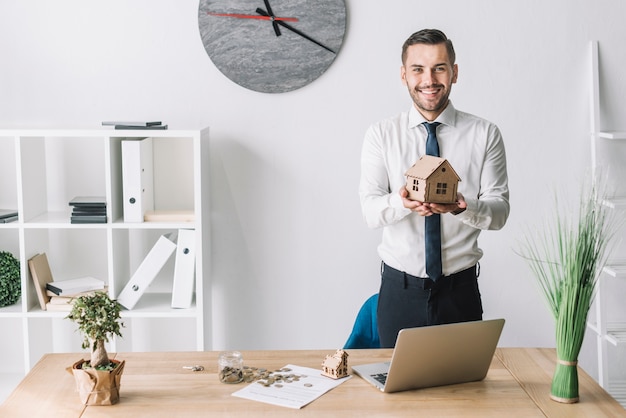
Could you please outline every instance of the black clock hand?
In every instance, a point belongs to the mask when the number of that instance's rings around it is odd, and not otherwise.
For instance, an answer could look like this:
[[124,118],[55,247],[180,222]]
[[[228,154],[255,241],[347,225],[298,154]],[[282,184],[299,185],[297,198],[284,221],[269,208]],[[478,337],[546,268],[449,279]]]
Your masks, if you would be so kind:
[[[310,41],[332,53],[336,55],[336,52],[318,41],[314,39],[297,29],[286,23],[282,21],[273,21],[273,23],[282,26],[304,38]],[[256,12],[259,14],[265,16],[271,16],[264,10],[257,7]]]
[[[272,18],[275,17],[268,0],[264,0],[268,15]],[[281,32],[276,21],[272,19],[272,23],[276,36],[281,36]]]

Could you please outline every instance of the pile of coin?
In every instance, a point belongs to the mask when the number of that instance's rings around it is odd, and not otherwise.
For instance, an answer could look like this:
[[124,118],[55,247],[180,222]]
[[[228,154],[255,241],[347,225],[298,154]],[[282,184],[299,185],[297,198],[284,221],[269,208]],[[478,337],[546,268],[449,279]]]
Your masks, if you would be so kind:
[[[283,387],[283,384],[287,384],[300,381],[300,379],[308,377],[305,375],[299,375],[288,372],[293,371],[289,368],[282,368],[271,371],[264,368],[260,368],[247,366],[244,366],[243,371],[243,380],[248,383],[255,382],[255,381],[265,387],[273,386],[279,388]],[[303,386],[311,387],[312,385],[308,383]]]
[[219,378],[222,383],[240,383],[243,379],[243,373],[242,369],[226,366],[219,372]]

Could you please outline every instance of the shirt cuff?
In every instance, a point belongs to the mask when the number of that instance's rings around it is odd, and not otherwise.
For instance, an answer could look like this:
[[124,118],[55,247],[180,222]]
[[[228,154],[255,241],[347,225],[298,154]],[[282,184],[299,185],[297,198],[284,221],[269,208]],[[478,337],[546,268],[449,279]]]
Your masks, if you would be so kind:
[[466,207],[464,211],[455,215],[453,214],[456,218],[461,219],[459,220],[469,219],[477,206],[477,200],[475,199],[465,199],[466,205]]

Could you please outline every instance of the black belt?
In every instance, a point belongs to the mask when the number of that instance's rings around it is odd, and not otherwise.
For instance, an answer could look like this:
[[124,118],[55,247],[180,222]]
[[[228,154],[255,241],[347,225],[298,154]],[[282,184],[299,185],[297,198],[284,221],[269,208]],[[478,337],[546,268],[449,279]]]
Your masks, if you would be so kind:
[[424,278],[411,275],[405,272],[400,271],[390,266],[383,262],[382,265],[382,272],[385,277],[404,280],[405,286],[408,281],[417,281],[425,289],[446,285],[453,284],[455,281],[467,279],[475,279],[479,276],[480,270],[480,265],[478,264],[447,276],[441,276],[438,280],[434,281],[428,277]]

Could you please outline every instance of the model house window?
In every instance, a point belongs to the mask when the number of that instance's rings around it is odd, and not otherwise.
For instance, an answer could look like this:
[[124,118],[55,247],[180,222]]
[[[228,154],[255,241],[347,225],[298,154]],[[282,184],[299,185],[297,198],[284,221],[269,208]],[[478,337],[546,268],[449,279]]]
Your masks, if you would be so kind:
[[418,191],[419,189],[418,184],[419,186],[419,181],[416,179],[414,179],[413,182],[413,188],[412,186],[413,191]]
[[437,195],[446,195],[447,193],[447,183],[437,183],[436,192]]

